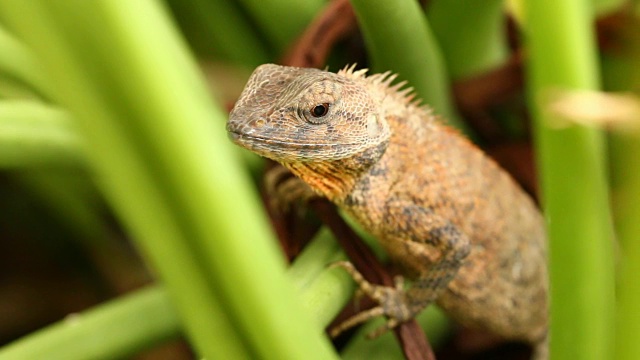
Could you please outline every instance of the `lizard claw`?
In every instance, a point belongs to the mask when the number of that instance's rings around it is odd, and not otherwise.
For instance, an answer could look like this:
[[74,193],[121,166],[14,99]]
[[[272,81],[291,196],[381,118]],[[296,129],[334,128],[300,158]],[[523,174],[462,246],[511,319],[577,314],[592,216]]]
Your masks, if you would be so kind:
[[388,317],[387,322],[382,326],[367,335],[369,339],[375,338],[394,328],[402,323],[411,319],[416,315],[417,311],[412,311],[409,300],[406,296],[406,292],[403,289],[404,280],[400,276],[394,278],[395,287],[390,287],[372,284],[365,279],[355,268],[350,262],[344,261],[340,261],[330,265],[330,268],[339,267],[345,269],[359,286],[359,290],[377,302],[379,305],[371,309],[366,310],[353,316],[337,326],[330,331],[331,337],[336,337],[341,333],[355,326],[365,322],[373,318],[384,315]]
[[333,339],[338,336],[345,331],[350,329],[358,325],[367,321],[372,318],[384,315],[382,307],[379,306],[363,311],[351,317],[330,330],[330,335]]

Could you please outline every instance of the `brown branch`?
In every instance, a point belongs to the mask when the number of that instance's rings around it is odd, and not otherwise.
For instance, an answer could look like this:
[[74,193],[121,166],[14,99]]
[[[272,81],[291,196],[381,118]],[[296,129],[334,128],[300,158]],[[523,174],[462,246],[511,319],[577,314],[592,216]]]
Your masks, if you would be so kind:
[[[330,228],[354,265],[364,276],[370,282],[394,287],[393,278],[362,240],[339,215],[334,205],[323,199],[311,201],[310,206],[324,223]],[[411,320],[402,324],[394,329],[394,333],[400,344],[407,360],[434,360],[435,356],[424,332],[415,320]]]
[[379,262],[371,250],[366,246],[362,240],[350,227],[342,218],[337,211],[334,205],[327,200],[323,199],[315,199],[309,204],[324,224],[326,224],[335,236],[349,258],[356,268],[364,275],[366,279],[374,283],[394,286],[393,278]]

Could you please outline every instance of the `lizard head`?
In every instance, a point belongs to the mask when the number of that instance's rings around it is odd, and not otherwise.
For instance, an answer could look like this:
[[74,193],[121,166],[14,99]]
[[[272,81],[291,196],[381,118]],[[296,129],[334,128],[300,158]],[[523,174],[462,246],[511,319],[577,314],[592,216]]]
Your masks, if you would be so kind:
[[381,156],[390,136],[390,131],[378,99],[369,91],[363,76],[347,76],[314,69],[289,67],[267,64],[256,68],[230,114],[226,129],[234,142],[261,155],[285,164],[305,162],[323,162],[350,158],[368,151]]

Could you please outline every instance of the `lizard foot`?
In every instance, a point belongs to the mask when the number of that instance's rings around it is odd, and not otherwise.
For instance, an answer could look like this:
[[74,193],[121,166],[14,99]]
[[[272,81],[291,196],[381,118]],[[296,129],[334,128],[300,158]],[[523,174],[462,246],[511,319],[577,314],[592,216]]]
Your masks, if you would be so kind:
[[404,280],[399,276],[394,279],[395,283],[395,287],[391,287],[373,284],[364,279],[361,273],[357,271],[351,263],[346,261],[340,261],[331,265],[330,268],[340,267],[347,271],[358,285],[360,291],[376,301],[379,305],[375,307],[361,312],[353,316],[331,330],[330,337],[336,337],[343,332],[370,319],[380,316],[387,316],[388,320],[385,324],[367,335],[370,339],[375,338],[394,328],[402,323],[411,319],[419,312],[412,309],[411,302],[407,297],[403,287]]
[[282,166],[277,166],[266,172],[264,180],[265,189],[269,197],[269,204],[272,209],[279,211],[283,213],[287,213],[292,209],[299,209],[303,208],[298,204],[304,205],[314,198],[319,197],[308,185],[299,178],[294,176],[289,170]]

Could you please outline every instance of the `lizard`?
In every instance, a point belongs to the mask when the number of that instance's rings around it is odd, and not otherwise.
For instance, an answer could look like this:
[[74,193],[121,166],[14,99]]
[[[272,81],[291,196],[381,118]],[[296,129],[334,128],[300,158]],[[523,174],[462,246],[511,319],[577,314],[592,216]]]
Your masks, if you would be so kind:
[[534,346],[534,358],[547,358],[548,303],[547,250],[544,219],[536,204],[503,169],[463,135],[447,125],[426,105],[421,105],[405,82],[392,84],[396,76],[390,73],[367,75],[367,69],[356,70],[354,65],[333,73],[316,69],[264,64],[255,69],[229,116],[226,129],[233,142],[260,155],[277,161],[303,181],[309,192],[328,199],[344,211],[377,239],[391,258],[413,282],[406,288],[400,280],[394,287],[371,284],[347,261],[337,264],[349,272],[364,293],[376,301],[378,306],[360,313],[339,326],[340,330],[380,315],[388,317],[385,325],[372,334],[378,335],[414,317],[430,304],[436,303],[453,319],[465,326],[489,331],[506,339],[528,342]]

